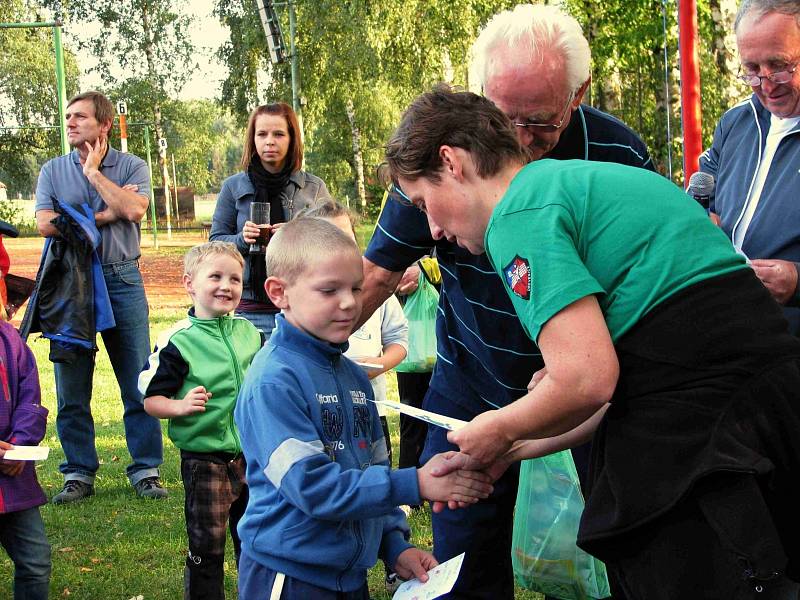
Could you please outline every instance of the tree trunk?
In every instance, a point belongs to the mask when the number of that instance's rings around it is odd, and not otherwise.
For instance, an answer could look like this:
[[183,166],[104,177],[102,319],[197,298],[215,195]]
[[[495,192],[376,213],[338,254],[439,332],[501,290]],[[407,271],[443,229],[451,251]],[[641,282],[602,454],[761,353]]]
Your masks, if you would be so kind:
[[[153,108],[154,126],[157,140],[164,138],[164,133],[159,96],[164,92],[161,88],[159,79],[156,74],[154,52],[154,41],[151,29],[149,7],[148,1],[143,1],[142,6],[142,24],[144,35],[144,50],[147,62],[149,79],[153,88],[157,89],[159,93],[154,95]],[[157,142],[159,159],[159,167],[161,174],[164,193],[168,232],[171,236],[170,183],[167,162],[167,149]]]
[[710,0],[709,5],[713,27],[713,38],[711,42],[712,52],[721,80],[729,83],[721,90],[726,97],[722,104],[726,106],[733,104],[739,94],[739,90],[733,77],[738,68],[735,49],[736,45],[735,34],[733,30],[733,23],[737,7],[735,0]]
[[362,213],[366,211],[366,196],[364,180],[364,176],[363,159],[361,147],[361,133],[356,121],[356,118],[352,99],[347,98],[345,105],[346,113],[351,128],[353,157],[353,161],[356,177],[356,189]]

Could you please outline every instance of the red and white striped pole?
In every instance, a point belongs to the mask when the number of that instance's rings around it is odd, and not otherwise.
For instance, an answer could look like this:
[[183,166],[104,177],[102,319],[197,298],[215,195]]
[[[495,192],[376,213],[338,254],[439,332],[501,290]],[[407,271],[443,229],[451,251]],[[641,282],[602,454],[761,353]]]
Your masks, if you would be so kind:
[[119,116],[120,140],[120,151],[127,154],[127,125],[126,121],[127,107],[126,102],[120,100],[117,104],[117,112]]

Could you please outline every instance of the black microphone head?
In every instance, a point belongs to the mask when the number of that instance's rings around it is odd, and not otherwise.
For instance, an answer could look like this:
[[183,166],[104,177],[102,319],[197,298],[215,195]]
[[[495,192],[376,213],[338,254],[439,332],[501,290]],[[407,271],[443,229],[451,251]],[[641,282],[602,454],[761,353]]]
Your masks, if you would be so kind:
[[708,173],[700,171],[697,171],[690,177],[687,189],[688,194],[695,197],[707,197],[711,195],[715,187],[715,181],[714,176]]

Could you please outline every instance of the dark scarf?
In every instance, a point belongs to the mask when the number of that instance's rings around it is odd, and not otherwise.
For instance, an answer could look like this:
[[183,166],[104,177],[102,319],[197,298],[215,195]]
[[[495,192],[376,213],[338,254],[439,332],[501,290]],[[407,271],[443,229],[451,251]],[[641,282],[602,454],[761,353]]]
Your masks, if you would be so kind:
[[286,222],[283,209],[283,200],[286,196],[287,188],[291,176],[293,172],[293,165],[287,160],[282,170],[276,174],[271,173],[264,168],[258,155],[254,153],[247,171],[248,176],[255,190],[254,202],[264,202],[270,204],[270,224]]
[[[276,174],[271,173],[264,168],[257,154],[253,154],[247,172],[249,178],[255,190],[253,201],[269,203],[270,207],[270,224],[281,223],[286,221],[283,208],[283,202],[290,177],[293,172],[292,163],[287,160],[282,170]],[[248,258],[249,276],[249,284],[254,300],[272,305],[264,289],[264,284],[267,275],[264,254],[249,254]]]

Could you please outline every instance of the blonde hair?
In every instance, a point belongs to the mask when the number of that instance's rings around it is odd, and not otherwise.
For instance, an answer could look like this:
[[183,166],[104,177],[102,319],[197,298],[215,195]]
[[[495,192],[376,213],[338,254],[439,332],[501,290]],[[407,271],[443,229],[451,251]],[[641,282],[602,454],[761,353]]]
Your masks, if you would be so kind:
[[235,260],[243,267],[244,261],[242,256],[235,244],[229,242],[215,241],[211,241],[192,247],[186,254],[184,258],[184,274],[191,277],[195,274],[202,262],[213,256],[229,256]]
[[291,284],[311,265],[318,261],[320,257],[340,253],[345,254],[350,253],[361,262],[361,257],[358,247],[351,238],[332,223],[322,218],[305,216],[301,216],[281,226],[268,245],[266,254],[267,276],[278,277]]

